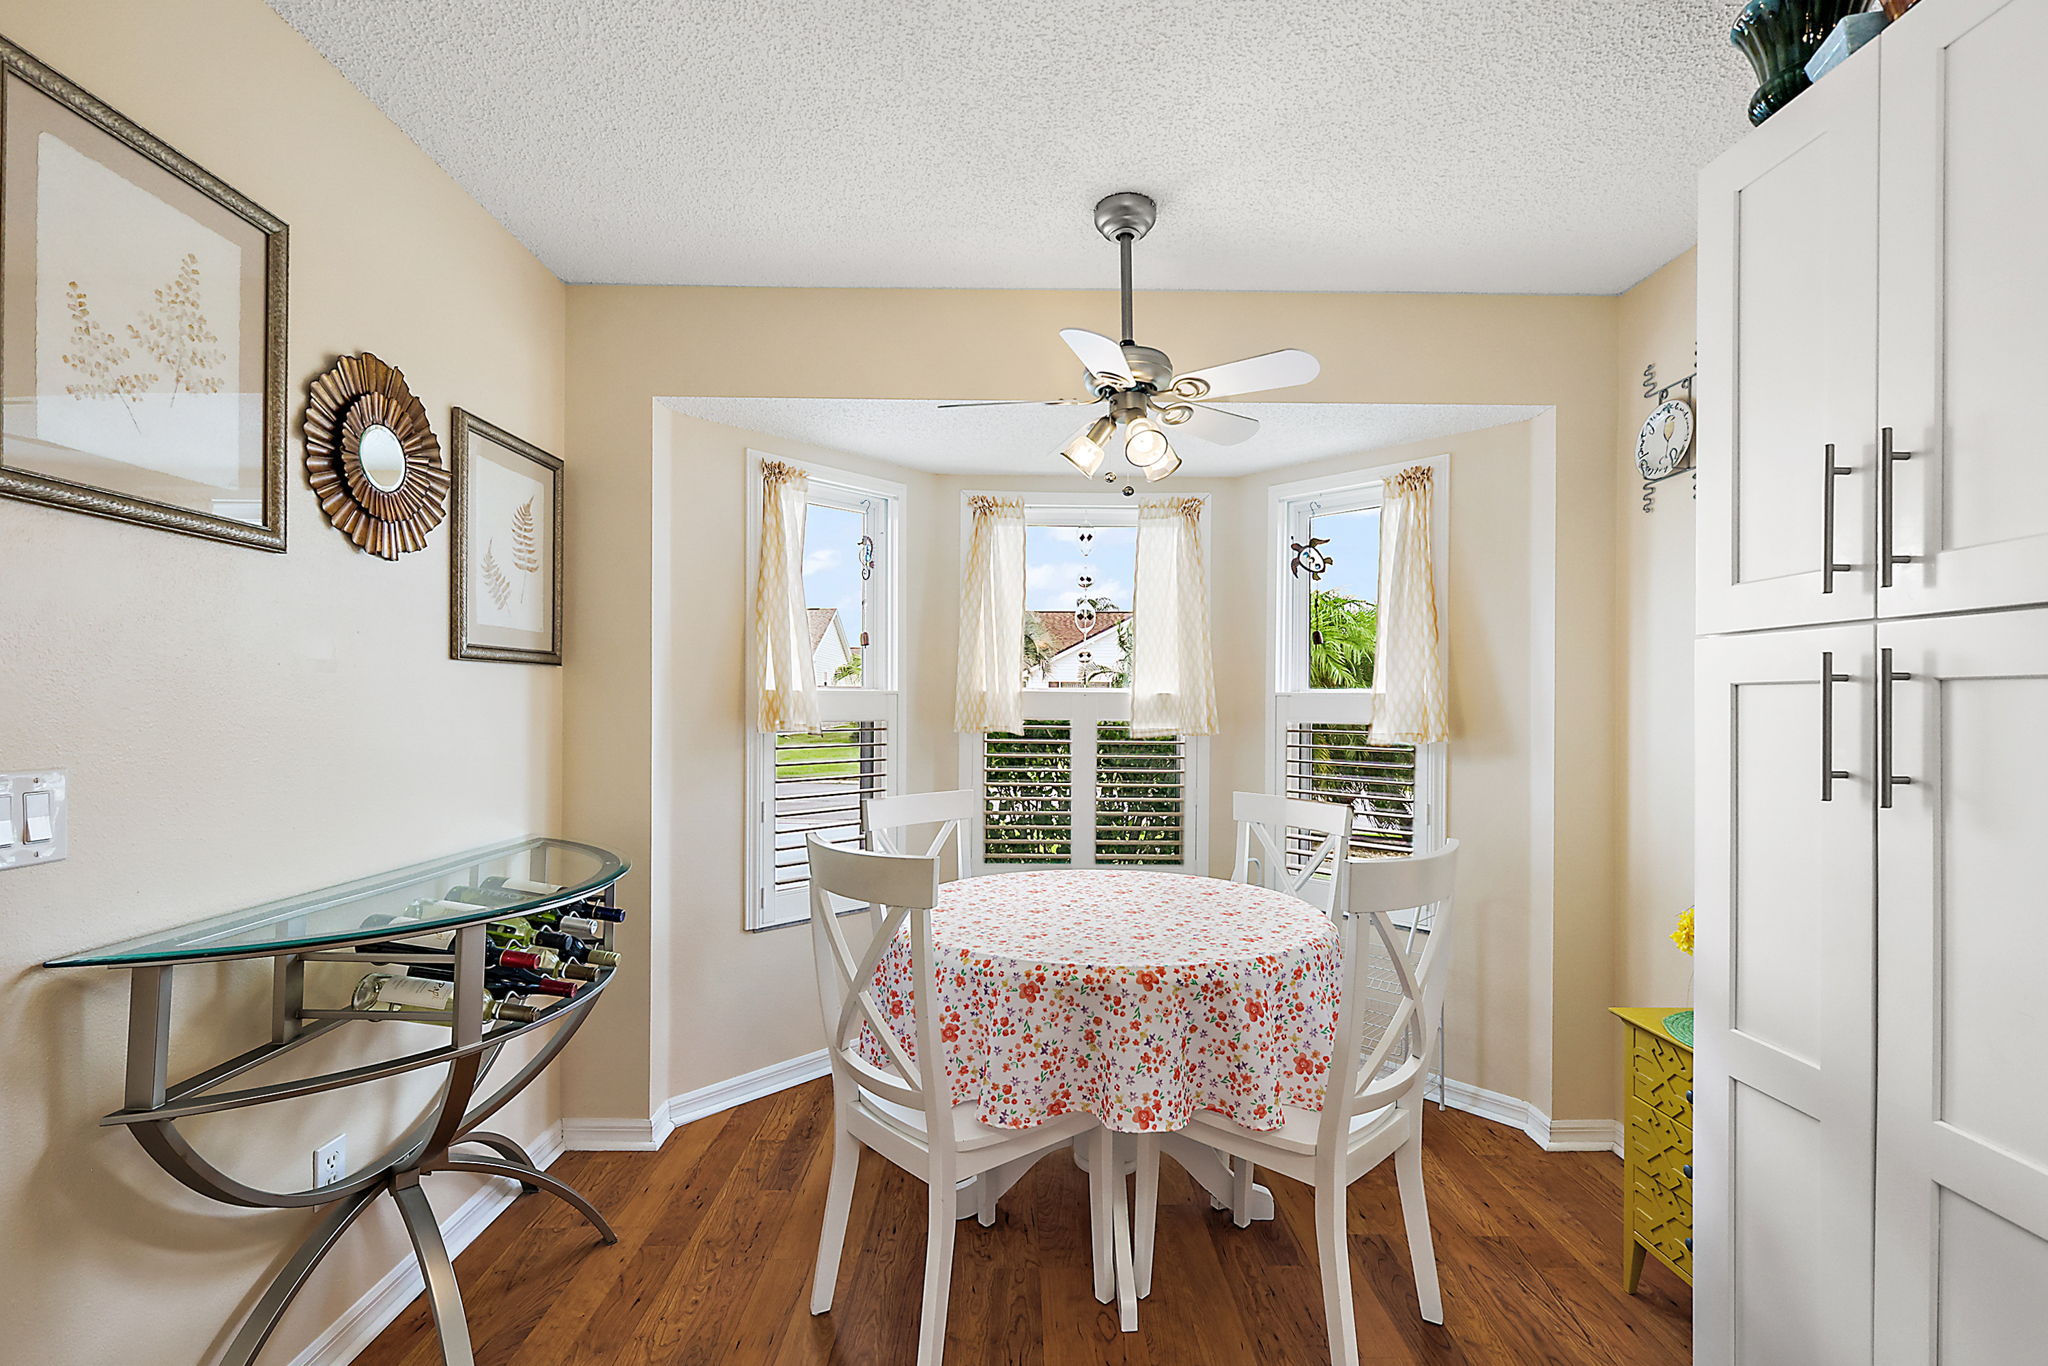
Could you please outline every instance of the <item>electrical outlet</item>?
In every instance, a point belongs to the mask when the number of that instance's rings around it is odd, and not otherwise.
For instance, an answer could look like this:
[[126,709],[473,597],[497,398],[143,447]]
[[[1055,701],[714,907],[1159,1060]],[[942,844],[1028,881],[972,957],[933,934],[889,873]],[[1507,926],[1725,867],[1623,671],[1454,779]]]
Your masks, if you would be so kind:
[[331,1185],[342,1180],[347,1170],[346,1155],[346,1134],[334,1138],[314,1151],[314,1185],[319,1186]]

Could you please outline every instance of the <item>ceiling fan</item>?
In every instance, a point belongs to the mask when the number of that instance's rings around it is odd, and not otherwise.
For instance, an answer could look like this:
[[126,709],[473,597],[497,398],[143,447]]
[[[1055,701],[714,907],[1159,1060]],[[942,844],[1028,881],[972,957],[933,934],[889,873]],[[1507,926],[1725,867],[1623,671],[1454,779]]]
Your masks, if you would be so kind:
[[[1132,244],[1146,235],[1157,220],[1155,201],[1140,192],[1126,191],[1107,195],[1094,208],[1096,229],[1119,247],[1123,341],[1080,329],[1062,329],[1060,337],[1083,363],[1089,397],[1044,401],[1034,406],[1107,406],[1107,411],[1077,433],[1060,453],[1087,478],[1100,471],[1118,432],[1122,432],[1124,458],[1150,481],[1164,479],[1183,463],[1168,434],[1225,445],[1243,442],[1257,431],[1258,420],[1210,405],[1212,400],[1304,384],[1317,377],[1321,366],[1311,354],[1297,349],[1280,350],[1177,375],[1167,354],[1133,340]],[[950,403],[942,408],[1004,406],[1008,403]]]

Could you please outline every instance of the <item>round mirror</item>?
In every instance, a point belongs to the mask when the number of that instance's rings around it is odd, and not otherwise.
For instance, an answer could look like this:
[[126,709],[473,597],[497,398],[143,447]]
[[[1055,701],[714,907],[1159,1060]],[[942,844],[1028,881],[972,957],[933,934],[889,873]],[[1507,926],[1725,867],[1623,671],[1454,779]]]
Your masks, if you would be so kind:
[[406,471],[406,456],[402,443],[393,430],[380,424],[365,427],[358,441],[357,456],[364,475],[375,488],[384,492],[394,491],[404,482]]

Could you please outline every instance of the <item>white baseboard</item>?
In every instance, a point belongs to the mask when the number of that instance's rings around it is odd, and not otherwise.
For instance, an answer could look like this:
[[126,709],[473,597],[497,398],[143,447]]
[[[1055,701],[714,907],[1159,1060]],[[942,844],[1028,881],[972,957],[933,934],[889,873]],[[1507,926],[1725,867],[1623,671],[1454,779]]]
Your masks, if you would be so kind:
[[667,1118],[671,1126],[677,1127],[829,1074],[830,1066],[826,1050],[820,1050],[778,1063],[674,1097],[667,1106]]
[[[290,1366],[347,1366],[423,1291],[423,1280],[416,1260],[408,1257],[394,1266],[291,1361]],[[451,1256],[459,1254],[520,1195],[520,1188],[506,1181],[491,1181],[457,1208],[442,1224],[442,1236]],[[554,1126],[526,1149],[538,1167],[545,1169],[564,1151],[562,1127]]]
[[561,1124],[565,1147],[573,1151],[654,1151],[659,1149],[671,1130],[664,1114],[648,1118],[603,1118],[565,1119]]
[[564,1119],[562,1129],[566,1148],[578,1151],[657,1151],[675,1128],[829,1074],[829,1064],[825,1050],[821,1049],[672,1097],[649,1118]]
[[1621,1126],[1617,1120],[1553,1120],[1530,1102],[1450,1078],[1444,1086],[1447,1105],[1520,1130],[1548,1152],[1599,1151],[1621,1154]]

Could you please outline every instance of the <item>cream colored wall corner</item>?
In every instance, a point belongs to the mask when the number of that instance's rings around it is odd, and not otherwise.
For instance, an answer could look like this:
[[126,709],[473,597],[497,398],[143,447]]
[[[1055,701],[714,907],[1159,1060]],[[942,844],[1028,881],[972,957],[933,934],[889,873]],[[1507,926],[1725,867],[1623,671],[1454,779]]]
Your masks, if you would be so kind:
[[[560,453],[564,434],[564,288],[259,0],[0,0],[0,31],[289,222],[291,438],[287,460],[289,554],[271,555],[13,501],[0,501],[0,757],[69,769],[73,808],[68,862],[0,874],[7,1029],[0,1055],[0,1278],[11,1304],[3,1356],[10,1361],[183,1363],[210,1359],[238,1314],[311,1223],[310,1213],[233,1211],[190,1194],[151,1164],[128,1134],[94,1123],[120,1103],[126,996],[119,973],[43,971],[41,959],[480,842],[559,825],[562,671],[447,658],[448,531],[392,565],[359,553],[327,525],[305,482],[296,430],[304,384],[339,352],[369,348],[403,368],[446,441],[449,406],[458,404]],[[313,1146],[346,1129],[353,1156],[372,1154],[417,1096],[381,1086],[194,1127],[205,1147],[243,1178],[305,1185]],[[192,1070],[252,1044],[265,1021],[266,969],[261,964],[181,971],[177,1067]],[[394,1220],[360,1223],[287,1319],[266,1359],[288,1360],[408,1251]],[[539,1138],[559,1117],[551,1079],[505,1116],[510,1133]],[[476,1189],[466,1177],[430,1182],[444,1215]],[[291,1065],[332,1065],[344,1054],[323,1040]]]
[[1300,465],[1236,481],[1230,527],[1218,530],[1217,562],[1238,568],[1220,587],[1216,602],[1218,690],[1223,720],[1211,782],[1212,848],[1220,850],[1219,873],[1229,867],[1230,793],[1268,788],[1265,699],[1276,557],[1267,538],[1271,489],[1293,481],[1450,455],[1447,508],[1449,532],[1446,647],[1452,703],[1447,829],[1462,842],[1457,911],[1459,940],[1447,1002],[1448,1074],[1490,1092],[1520,1099],[1547,1092],[1548,1070],[1537,1067],[1528,1039],[1547,1034],[1549,999],[1531,979],[1530,966],[1549,962],[1531,911],[1538,901],[1530,854],[1539,814],[1532,795],[1537,779],[1534,727],[1545,693],[1532,686],[1537,639],[1526,604],[1541,530],[1527,487],[1539,424],[1520,422],[1439,439]]
[[[676,933],[653,967],[670,978],[672,1028],[654,1045],[629,1035],[630,1008],[593,1021],[568,1082],[572,1114],[642,1116],[669,1097],[807,1052],[815,1012],[804,958],[739,935],[742,850],[736,837],[738,710],[740,489],[718,465],[663,465],[663,396],[1006,398],[1066,392],[1073,368],[1053,338],[1058,328],[1113,316],[1114,295],[1090,292],[591,287],[569,290],[569,432],[577,466],[570,553],[572,634],[566,724],[568,825],[590,838],[617,844],[641,865],[655,913],[711,932]],[[1531,425],[1529,464],[1509,471],[1500,495],[1540,510],[1529,524],[1528,575],[1504,586],[1530,627],[1529,664],[1558,659],[1556,687],[1530,688],[1523,714],[1530,733],[1525,805],[1542,819],[1541,848],[1528,849],[1524,1014],[1481,1000],[1476,1025],[1491,1078],[1531,1078],[1525,1098],[1558,1118],[1611,1117],[1602,1009],[1613,995],[1611,784],[1585,778],[1613,767],[1613,475],[1616,301],[1603,298],[1160,293],[1143,298],[1145,335],[1191,363],[1298,344],[1322,358],[1323,377],[1288,396],[1307,401],[1553,404],[1555,414]],[[670,622],[726,639],[728,678],[688,705],[725,731],[705,765],[656,758],[684,745],[684,726],[658,744],[656,714],[680,686],[660,637]],[[912,581],[927,637],[912,662],[919,718],[949,739],[953,561],[943,558],[958,529],[941,526]],[[1474,941],[1475,957],[1505,954],[1503,944]],[[728,568],[698,569],[730,550]]]
[[933,670],[933,635],[953,636],[956,582],[932,542],[917,533],[938,506],[935,475],[682,415],[663,408],[658,417],[657,472],[666,487],[671,529],[666,573],[657,577],[670,603],[657,644],[656,779],[658,792],[656,835],[669,849],[651,865],[657,878],[667,869],[670,952],[669,1009],[653,1018],[671,1053],[671,1076],[662,1099],[817,1050],[821,1044],[811,940],[804,925],[748,933],[741,925],[746,879],[745,764],[753,703],[743,665],[751,616],[746,515],[750,450],[904,484],[909,535],[905,538],[904,715],[914,720],[915,743],[898,751],[907,762],[907,790],[923,790],[939,778],[933,764],[951,735],[951,674]]
[[[1616,543],[1618,548],[1616,693],[1621,700],[1617,779],[1617,921],[1615,933],[1617,1004],[1682,1006],[1690,1003],[1690,961],[1666,938],[1683,908],[1692,904],[1694,553],[1696,507],[1690,475],[1658,483],[1646,514],[1634,454],[1638,428],[1655,404],[1641,391],[1644,367],[1654,365],[1659,385],[1670,384],[1694,372],[1696,260],[1690,251],[1643,281],[1619,300],[1620,384],[1617,392]],[[1615,1065],[1615,1108],[1619,1114],[1621,1070]],[[1618,1034],[1609,1047],[1618,1054]]]

